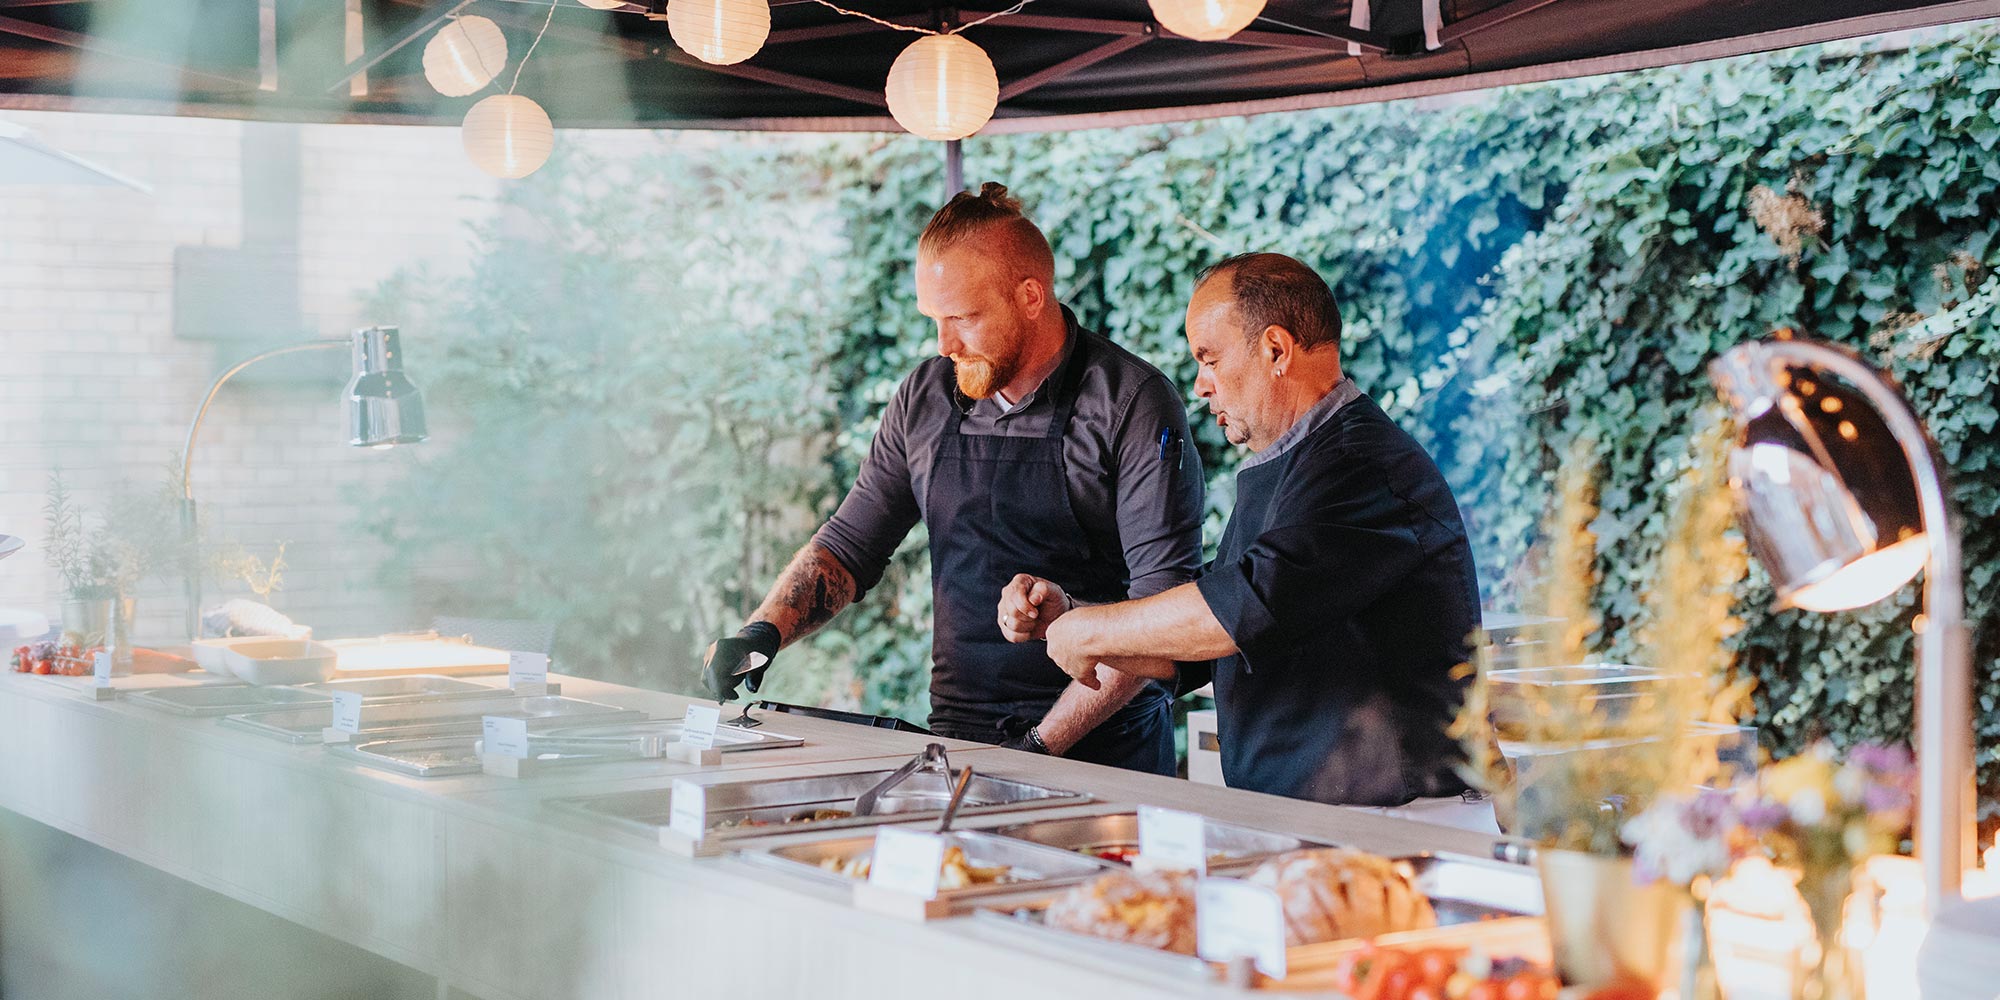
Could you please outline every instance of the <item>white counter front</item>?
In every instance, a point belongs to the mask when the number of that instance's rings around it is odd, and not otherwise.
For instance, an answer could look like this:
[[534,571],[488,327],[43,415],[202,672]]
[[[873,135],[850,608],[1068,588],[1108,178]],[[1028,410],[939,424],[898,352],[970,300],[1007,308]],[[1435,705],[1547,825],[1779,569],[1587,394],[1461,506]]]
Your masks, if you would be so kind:
[[[595,765],[519,779],[481,775],[419,779],[361,767],[312,746],[295,747],[203,719],[172,716],[122,701],[88,701],[71,681],[7,673],[0,682],[0,807],[433,976],[446,986],[484,998],[819,997],[1090,998],[1215,995],[1222,988],[1148,964],[1112,961],[1085,950],[1028,942],[1006,929],[963,918],[917,924],[854,909],[846,894],[727,858],[681,859],[646,841],[544,807],[544,799],[662,787],[702,769],[661,760]],[[1492,838],[1365,813],[945,740],[953,753],[983,772],[1087,792],[1106,802],[1155,804],[1385,853],[1439,850],[1485,857]],[[844,762],[872,759],[886,767],[919,751],[929,737],[766,713],[767,727],[807,739],[803,747],[728,755],[722,768],[772,777],[848,769]],[[688,698],[564,677],[564,694],[678,718]]]

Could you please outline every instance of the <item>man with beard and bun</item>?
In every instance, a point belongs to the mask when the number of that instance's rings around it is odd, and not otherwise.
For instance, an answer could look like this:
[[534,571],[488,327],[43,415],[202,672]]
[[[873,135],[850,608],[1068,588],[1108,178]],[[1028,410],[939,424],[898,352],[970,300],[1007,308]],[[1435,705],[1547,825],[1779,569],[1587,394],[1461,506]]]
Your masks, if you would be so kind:
[[1462,698],[1456,671],[1479,619],[1473,558],[1455,499],[1431,457],[1342,372],[1339,354],[1341,319],[1332,291],[1312,269],[1287,256],[1265,253],[1229,258],[1202,275],[1186,311],[1186,336],[1198,370],[1195,386],[1230,441],[1251,451],[1236,473],[1236,502],[1214,560],[1194,582],[1139,600],[1094,607],[1034,573],[1011,582],[998,603],[1004,630],[1019,642],[1042,637],[1049,655],[1084,684],[1095,683],[1106,665],[1157,679],[1179,675],[1183,688],[1214,680],[1224,777],[1230,786],[1342,805],[1394,807],[1415,818],[1494,831],[1491,806],[1465,797],[1457,743],[1447,732]]
[[795,556],[742,630],[709,646],[703,683],[718,700],[733,698],[739,680],[755,691],[776,652],[816,629],[878,582],[894,550],[920,519],[928,528],[934,598],[930,728],[939,735],[1162,774],[1174,774],[1176,762],[1168,692],[1157,682],[1112,670],[1077,684],[1036,645],[1011,645],[995,620],[994,599],[1018,572],[1055,581],[1082,600],[1109,601],[1148,597],[1191,579],[1199,564],[1203,480],[1178,392],[1161,372],[1078,322],[1054,297],[1054,258],[1047,241],[1001,184],[987,183],[977,194],[962,192],[936,213],[918,241],[915,280],[918,310],[936,323],[938,355],[907,376],[890,400],[856,481],[833,516]]

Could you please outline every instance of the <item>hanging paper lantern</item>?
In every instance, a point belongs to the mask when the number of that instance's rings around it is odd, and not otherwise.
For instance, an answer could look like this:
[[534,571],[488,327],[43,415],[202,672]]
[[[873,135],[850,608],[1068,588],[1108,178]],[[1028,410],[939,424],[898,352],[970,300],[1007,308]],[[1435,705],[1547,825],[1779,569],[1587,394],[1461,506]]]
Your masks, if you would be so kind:
[[939,141],[961,139],[978,131],[994,115],[999,89],[994,63],[980,47],[956,34],[927,36],[908,46],[894,61],[888,77],[886,95],[890,113],[903,128],[921,137]]
[[449,97],[466,96],[484,88],[505,68],[508,58],[506,39],[500,28],[490,19],[473,15],[454,18],[442,27],[426,44],[423,55],[424,76],[438,92]]
[[469,158],[483,171],[501,178],[519,178],[534,172],[546,162],[553,148],[553,126],[546,112],[533,100],[518,95],[502,94],[488,97],[478,102],[468,112],[462,124],[462,139]]
[[600,10],[613,10],[624,6],[625,0],[578,0],[585,6]]
[[770,30],[770,9],[768,0],[670,0],[667,13],[669,31],[675,43],[687,53],[706,63],[721,65],[738,63],[756,54],[764,44]]
[[1159,23],[1175,34],[1202,41],[1219,41],[1231,37],[1249,25],[1264,9],[1266,0],[1148,0],[1151,10]]

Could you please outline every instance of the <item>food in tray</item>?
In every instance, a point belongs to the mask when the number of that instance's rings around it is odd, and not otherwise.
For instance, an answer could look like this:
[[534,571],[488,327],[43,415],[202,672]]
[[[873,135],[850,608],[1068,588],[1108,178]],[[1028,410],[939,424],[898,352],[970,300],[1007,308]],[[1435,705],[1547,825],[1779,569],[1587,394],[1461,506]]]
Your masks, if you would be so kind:
[[1137,859],[1140,853],[1139,847],[1134,844],[1094,844],[1076,848],[1077,853],[1102,860],[1129,865]]
[[[1011,866],[1001,865],[981,867],[971,865],[961,847],[954,845],[946,848],[941,868],[939,890],[963,889],[978,886],[999,884],[1012,881]],[[829,857],[820,862],[820,868],[854,879],[865,879],[869,876],[871,858],[865,854],[844,859]]]
[[762,819],[750,817],[742,817],[723,821],[714,825],[713,830],[727,830],[763,827],[774,827],[795,824],[830,821],[851,818],[853,814],[850,810],[823,808],[803,810],[783,819]]
[[[1074,848],[1075,852],[1090,857],[1119,864],[1131,865],[1137,862],[1141,854],[1139,845],[1131,843],[1099,843]],[[1236,860],[1237,856],[1226,852],[1213,852],[1208,857],[1208,865],[1212,867],[1217,865]]]
[[1419,892],[1407,874],[1387,858],[1354,850],[1328,848],[1289,853],[1267,860],[1248,876],[1249,881],[1275,890],[1283,905],[1289,946],[1350,938],[1371,937],[1390,932],[1428,928],[1437,923],[1429,900]]
[[1556,1000],[1560,982],[1550,971],[1519,959],[1496,960],[1473,948],[1382,948],[1369,944],[1344,956],[1335,971],[1335,988],[1348,995],[1383,1000]]
[[1116,872],[1072,888],[1049,905],[1044,918],[1046,925],[1054,928],[1191,955],[1196,952],[1195,879],[1190,874],[1178,872]]

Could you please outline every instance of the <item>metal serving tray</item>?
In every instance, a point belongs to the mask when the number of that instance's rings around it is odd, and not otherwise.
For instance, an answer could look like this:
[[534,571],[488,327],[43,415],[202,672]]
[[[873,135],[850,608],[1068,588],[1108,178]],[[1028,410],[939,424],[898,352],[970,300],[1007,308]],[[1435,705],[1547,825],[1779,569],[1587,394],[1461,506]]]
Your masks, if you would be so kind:
[[[937,771],[918,771],[881,798],[876,815],[864,817],[847,815],[814,820],[795,818],[819,810],[851,811],[855,798],[892,773],[892,768],[815,776],[707,783],[704,798],[707,832],[695,846],[695,853],[716,853],[731,842],[752,837],[854,828],[938,818],[951,794],[944,775]],[[670,787],[559,800],[553,805],[640,835],[668,842],[672,795]],[[1093,801],[1088,795],[975,772],[958,815],[965,816],[1013,810],[1076,805]]]
[[[1114,864],[1078,854],[975,831],[944,834],[947,844],[962,849],[969,866],[985,868],[1003,866],[1010,869],[1004,881],[955,889],[940,888],[937,899],[948,902],[1072,884],[1115,870]],[[865,881],[863,877],[843,874],[837,866],[871,858],[875,840],[873,833],[759,850],[744,850],[739,856],[753,864],[843,886]]]
[[242,684],[203,684],[136,691],[128,695],[128,701],[148,708],[185,716],[212,716],[297,708],[304,705],[327,705],[331,700],[327,694],[291,687]]
[[346,691],[359,692],[369,704],[427,700],[448,700],[470,697],[493,697],[507,693],[487,686],[432,674],[330,681],[290,686],[241,684],[207,684],[133,692],[131,700],[150,708],[188,716],[218,716],[295,709],[331,703],[331,693]]
[[[664,746],[680,742],[684,719],[658,719],[636,722],[563,726],[530,735],[529,748],[537,752],[557,755],[638,756],[642,743],[649,742]],[[724,753],[803,746],[805,739],[769,731],[724,724],[716,727],[714,748]]]
[[[1471,925],[1512,917],[1539,916],[1542,910],[1541,884],[1534,868],[1465,857],[1426,853],[1392,859],[1431,901],[1440,927]],[[1013,900],[985,902],[973,915],[993,927],[1008,930],[1052,946],[1078,950],[1114,961],[1148,960],[1159,969],[1177,968],[1190,975],[1207,976],[1209,966],[1192,957],[1151,949],[1144,946],[1051,927],[1045,921],[1046,909],[1059,893],[1054,890],[1042,895]],[[1288,951],[1295,959],[1327,948],[1329,943],[1291,947]]]
[[[543,733],[530,733],[528,746],[540,766],[623,762],[645,759],[638,751],[639,740],[660,736],[666,744],[678,742],[682,720],[656,720],[622,724],[564,727]],[[331,753],[365,765],[417,777],[437,777],[482,773],[479,734],[389,739],[330,745]],[[716,734],[716,748],[725,752],[803,745],[802,739],[720,725]]]
[[[645,720],[645,713],[578,699],[553,696],[507,696],[492,698],[454,698],[365,705],[359,731],[347,742],[365,742],[367,738],[426,737],[480,733],[484,716],[526,718],[534,728],[543,729],[569,721],[616,722]],[[296,744],[320,742],[332,719],[329,707],[224,716],[223,724]]]
[[340,679],[300,685],[301,690],[326,693],[343,692],[359,692],[367,702],[389,703],[400,701],[444,700],[460,698],[505,696],[506,689],[441,675],[411,674],[406,675]]
[[1395,858],[1395,863],[1409,872],[1418,890],[1431,899],[1440,927],[1506,916],[1540,916],[1543,912],[1542,886],[1536,868],[1451,854],[1425,853]]
[[[1094,857],[1120,865],[1129,865],[1131,861],[1105,856],[1103,852],[1125,852],[1136,856],[1139,845],[1138,815],[1135,811],[1062,819],[1041,819],[992,828],[987,832]],[[1209,855],[1208,868],[1217,873],[1250,867],[1271,855],[1326,845],[1285,834],[1278,834],[1206,819],[1204,838]]]
[[375,740],[360,743],[332,744],[328,748],[332,754],[372,767],[423,778],[482,773],[482,764],[476,749],[481,737],[474,735]]

